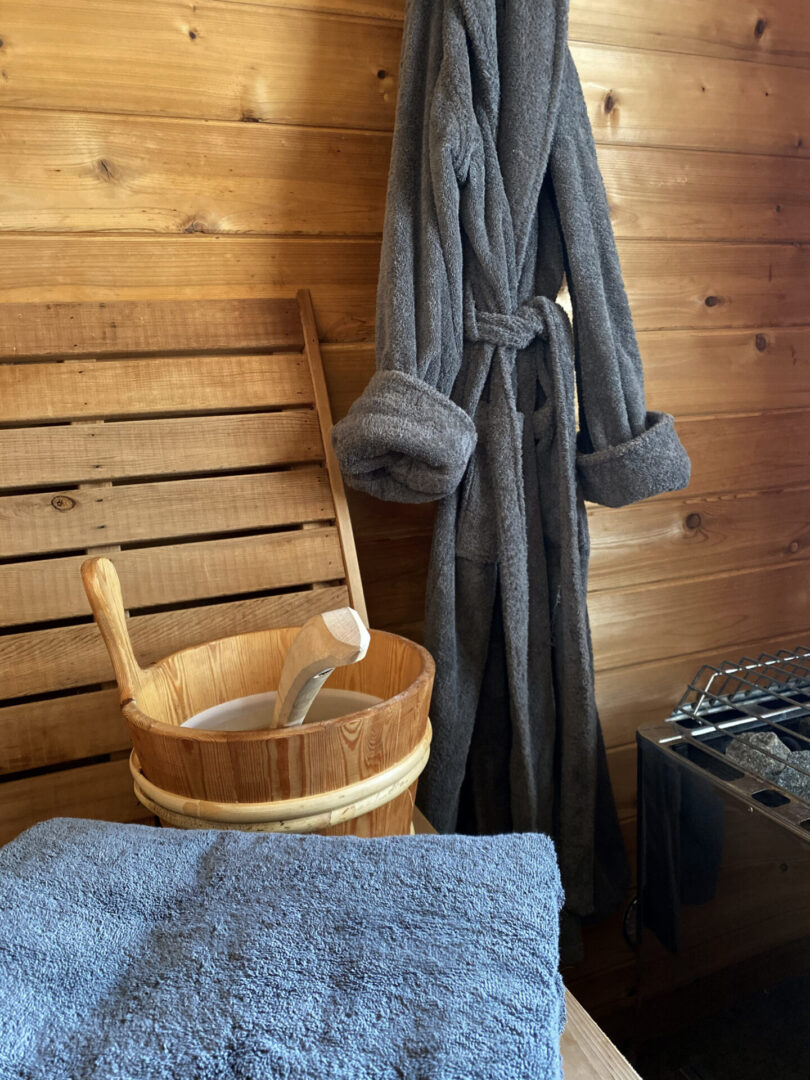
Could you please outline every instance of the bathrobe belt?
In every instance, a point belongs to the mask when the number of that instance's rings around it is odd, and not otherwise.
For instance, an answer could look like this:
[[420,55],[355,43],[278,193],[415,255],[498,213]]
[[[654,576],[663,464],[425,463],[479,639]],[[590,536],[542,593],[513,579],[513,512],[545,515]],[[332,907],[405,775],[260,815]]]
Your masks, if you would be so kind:
[[535,339],[547,340],[562,320],[568,330],[568,317],[558,303],[545,296],[538,296],[517,308],[514,313],[510,314],[479,310],[473,303],[468,306],[465,322],[465,339],[471,342],[486,342],[493,345],[518,351],[527,348]]

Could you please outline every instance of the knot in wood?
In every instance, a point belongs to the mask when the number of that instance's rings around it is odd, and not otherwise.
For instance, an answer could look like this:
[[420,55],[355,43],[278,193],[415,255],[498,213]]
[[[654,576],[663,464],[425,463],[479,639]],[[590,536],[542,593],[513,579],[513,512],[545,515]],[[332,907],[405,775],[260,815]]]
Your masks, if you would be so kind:
[[754,36],[759,40],[764,34],[768,26],[767,19],[761,17],[757,21],[754,28]]
[[60,512],[65,512],[71,510],[76,505],[75,500],[65,495],[55,495],[51,501],[51,505]]
[[616,101],[611,90],[609,91],[604,100],[604,112],[609,115],[614,109],[616,105]]
[[702,518],[700,514],[696,512],[693,512],[688,515],[686,519],[686,526],[691,530],[696,530],[702,525]]
[[764,352],[767,348],[768,344],[768,340],[765,335],[760,333],[756,335],[755,340],[755,346],[757,351]]
[[791,554],[796,554],[800,549],[800,545],[798,541],[794,540],[790,544],[788,549]]
[[721,298],[715,295],[710,295],[706,297],[704,302],[706,307],[713,307],[718,305],[722,303]]

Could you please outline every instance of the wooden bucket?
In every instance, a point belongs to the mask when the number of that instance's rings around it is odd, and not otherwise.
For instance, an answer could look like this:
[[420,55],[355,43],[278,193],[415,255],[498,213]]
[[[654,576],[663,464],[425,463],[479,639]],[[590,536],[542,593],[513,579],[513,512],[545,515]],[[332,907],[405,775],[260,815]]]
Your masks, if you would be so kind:
[[334,671],[329,686],[382,698],[381,703],[339,718],[286,729],[235,731],[204,730],[180,726],[191,716],[226,701],[276,689],[286,653],[298,628],[269,629],[227,637],[177,652],[144,669],[137,663],[128,633],[119,581],[111,561],[98,558],[85,561],[81,571],[93,612],[111,657],[133,746],[131,767],[137,799],[167,825],[185,828],[212,828],[373,836],[410,833],[417,780],[428,758],[431,734],[428,710],[434,674],[433,660],[424,648],[397,635],[374,630],[365,660]]

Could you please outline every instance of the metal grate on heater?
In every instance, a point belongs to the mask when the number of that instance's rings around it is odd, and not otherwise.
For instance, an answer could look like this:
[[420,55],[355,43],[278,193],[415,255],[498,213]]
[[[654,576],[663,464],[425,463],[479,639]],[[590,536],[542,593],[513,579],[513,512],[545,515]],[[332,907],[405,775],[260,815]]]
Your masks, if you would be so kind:
[[671,748],[720,780],[730,783],[763,807],[775,810],[806,830],[810,827],[810,652],[804,647],[729,663],[702,666],[668,721],[673,737],[661,740],[672,744]]

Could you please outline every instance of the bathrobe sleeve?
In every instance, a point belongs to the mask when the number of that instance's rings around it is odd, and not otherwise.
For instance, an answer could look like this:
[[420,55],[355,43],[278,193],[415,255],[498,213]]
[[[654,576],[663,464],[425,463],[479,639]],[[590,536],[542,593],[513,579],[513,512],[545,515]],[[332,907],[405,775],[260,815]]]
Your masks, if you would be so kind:
[[459,173],[465,148],[459,106],[464,81],[469,79],[463,29],[454,12],[454,5],[444,0],[411,0],[407,9],[395,130],[387,198],[377,302],[377,370],[360,398],[333,430],[333,442],[345,479],[353,487],[390,501],[419,502],[437,500],[457,488],[477,440],[474,422],[449,396],[461,362],[463,345],[462,274],[463,263],[459,205]]
[[596,157],[591,128],[576,69],[569,53],[562,87],[560,112],[549,164],[565,252],[565,267],[572,301],[580,419],[578,476],[585,499],[609,506],[620,506],[688,485],[691,465],[674,429],[671,415],[646,410],[641,361],[619,266],[605,192]]

